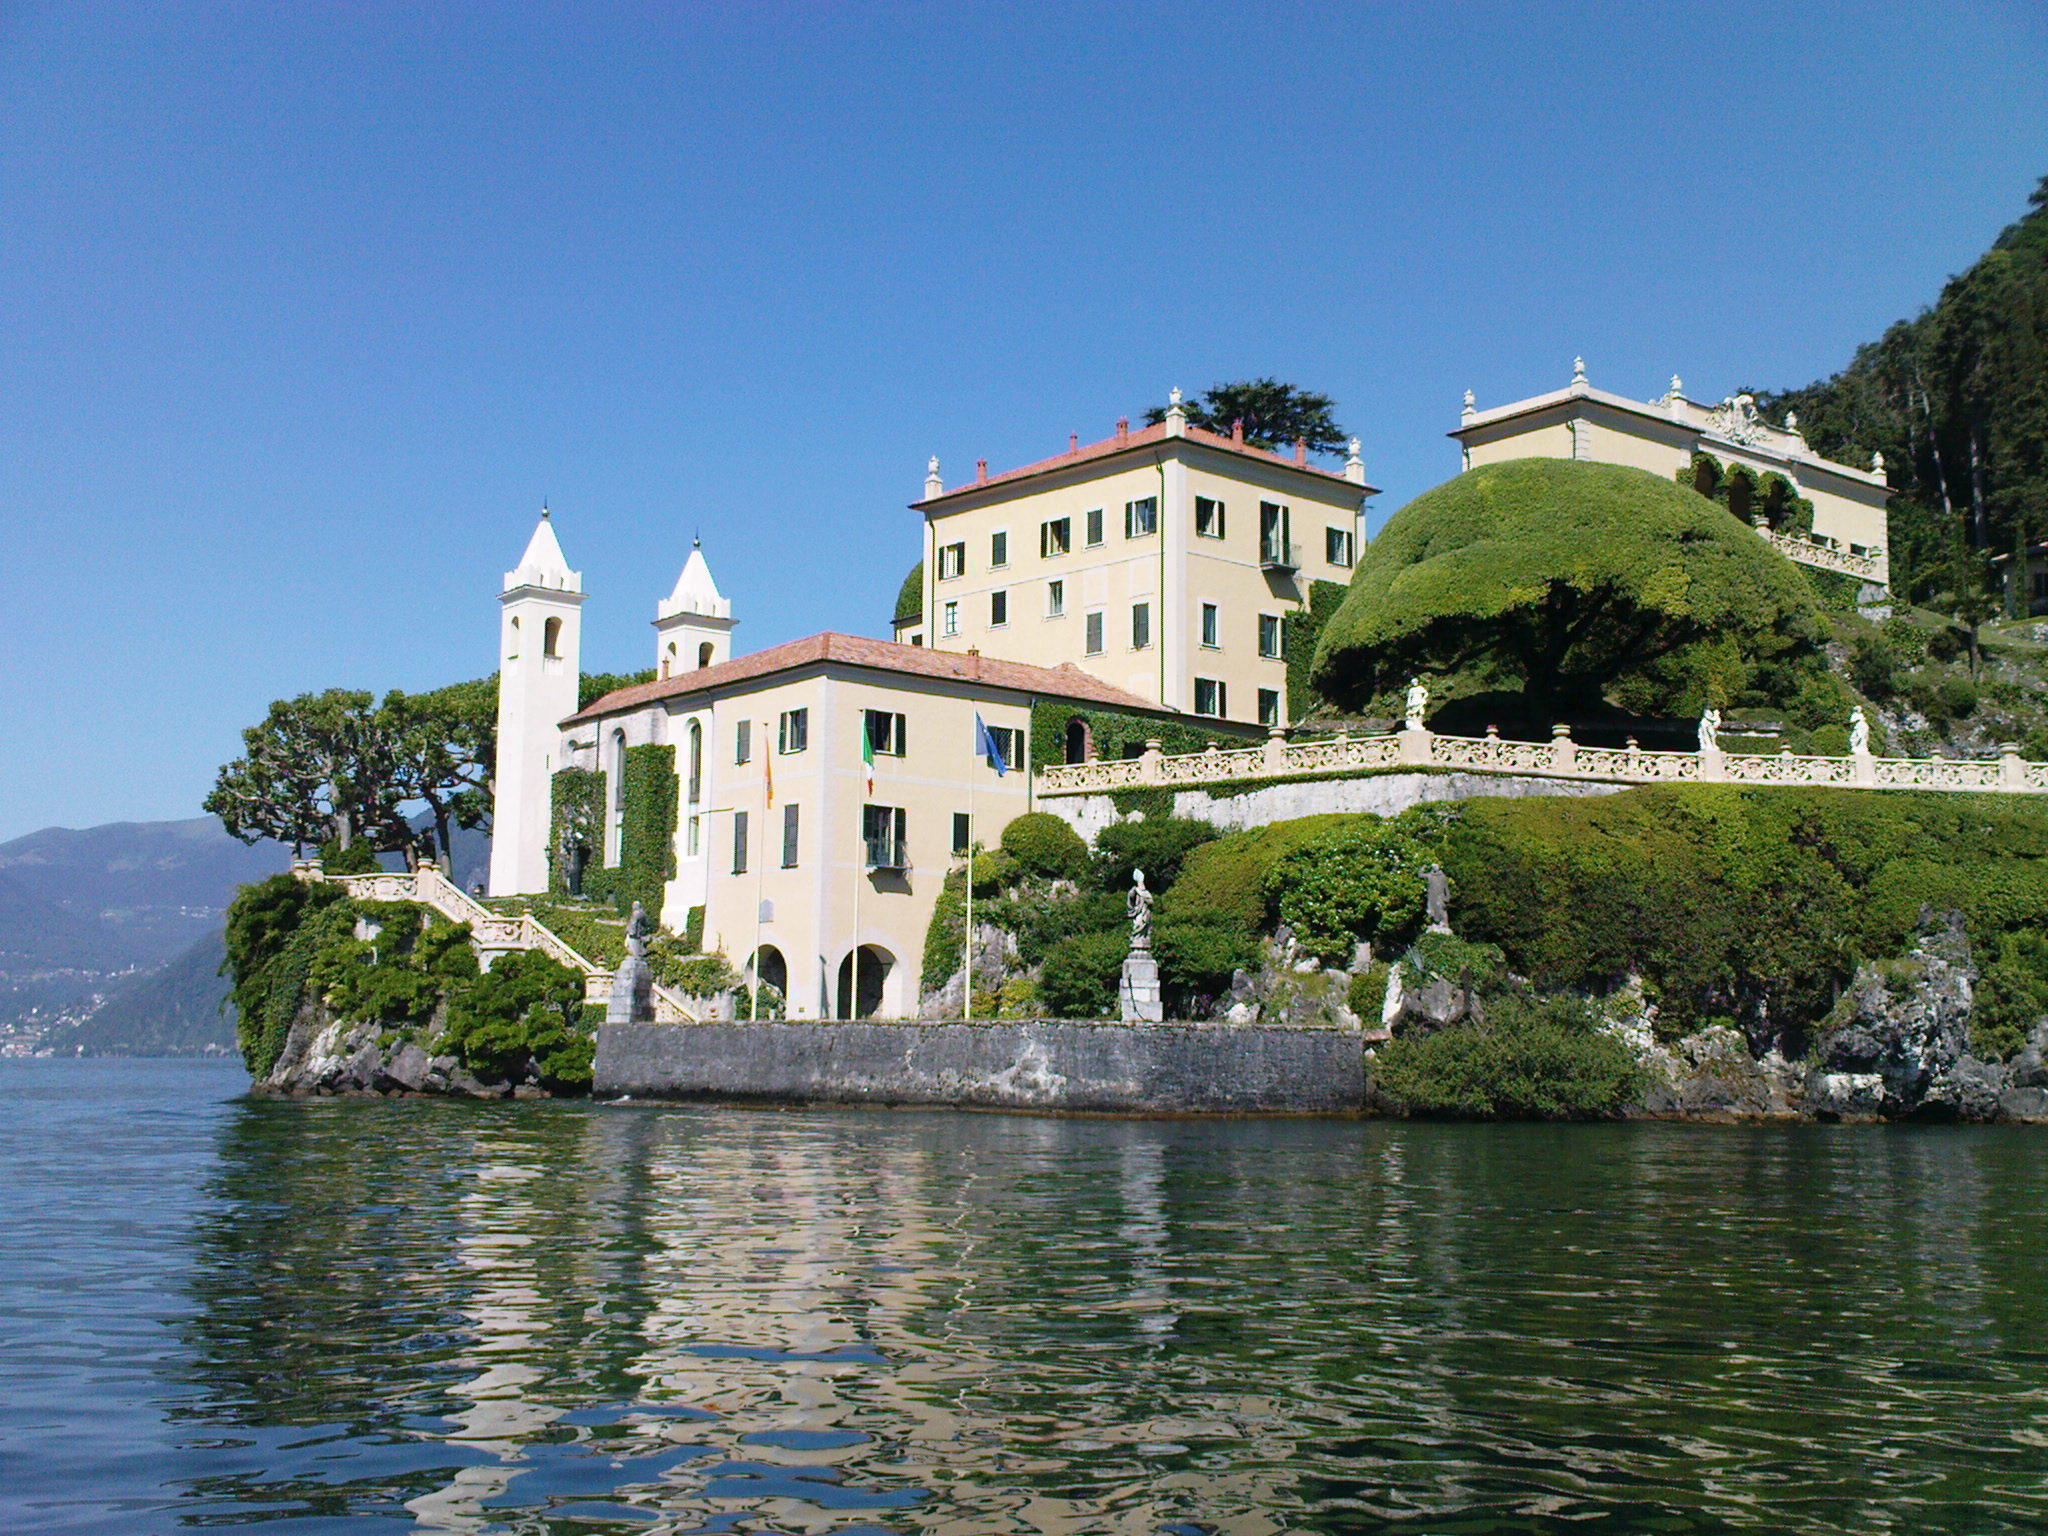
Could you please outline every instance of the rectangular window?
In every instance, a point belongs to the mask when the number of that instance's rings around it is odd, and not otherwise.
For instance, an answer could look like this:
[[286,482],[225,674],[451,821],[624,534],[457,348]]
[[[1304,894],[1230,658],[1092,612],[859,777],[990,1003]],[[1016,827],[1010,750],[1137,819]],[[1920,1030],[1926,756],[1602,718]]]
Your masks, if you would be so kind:
[[796,803],[788,803],[784,805],[783,827],[782,868],[795,868],[798,861],[799,807]]
[[902,713],[873,710],[865,710],[865,726],[868,742],[875,756],[906,756],[906,719]]
[[751,720],[742,720],[737,723],[735,733],[735,764],[744,764],[750,762],[751,752]]
[[1157,501],[1155,497],[1147,497],[1128,502],[1125,508],[1125,535],[1127,539],[1148,536],[1157,532]]
[[1262,502],[1260,509],[1260,553],[1262,565],[1290,570],[1298,568],[1299,562],[1292,547],[1289,536],[1290,517],[1288,508],[1284,505]]
[[1326,559],[1329,564],[1349,568],[1354,564],[1354,534],[1352,530],[1330,526],[1326,531]]
[[1084,652],[1089,655],[1101,654],[1103,650],[1104,616],[1100,610],[1086,614],[1085,622]]
[[1216,649],[1220,647],[1220,618],[1218,604],[1203,601],[1200,608],[1200,643],[1203,648]]
[[733,815],[733,834],[732,873],[736,875],[747,873],[748,868],[749,812],[740,809]]
[[1057,518],[1041,524],[1041,556],[1047,558],[1066,555],[1071,549],[1071,518]]
[[992,568],[1000,568],[1007,565],[1007,531],[999,531],[991,534],[991,545],[990,564]]
[[1085,541],[1088,546],[1095,546],[1104,543],[1104,516],[1103,509],[1091,509],[1085,515]]
[[692,815],[687,820],[686,856],[694,858],[700,854],[701,816]]
[[922,647],[924,644],[924,637],[922,633],[916,633],[911,636],[909,643],[914,647]]
[[1061,617],[1064,612],[1064,580],[1054,580],[1047,583],[1046,602],[1046,617]]
[[956,542],[938,547],[938,578],[943,580],[960,577],[964,572],[965,542]]
[[1259,723],[1266,726],[1277,726],[1281,724],[1281,697],[1278,690],[1261,688],[1258,692]]
[[1024,733],[1020,728],[988,727],[989,734],[1007,770],[1020,772],[1023,766],[1022,759],[1025,748]]
[[941,620],[941,634],[945,637],[958,636],[958,600],[948,600],[942,605]]
[[866,864],[870,869],[901,870],[909,867],[907,852],[907,812],[904,808],[874,805],[864,805],[862,833],[866,850]]
[[1258,654],[1264,658],[1282,658],[1284,654],[1284,625],[1280,615],[1262,614],[1258,618]]
[[1150,609],[1148,601],[1133,604],[1131,611],[1131,644],[1134,649],[1148,648],[1151,642],[1150,625]]
[[802,752],[807,749],[808,727],[808,709],[796,709],[783,712],[780,717],[778,747],[780,753],[785,755]]
[[1003,590],[990,593],[990,627],[999,627],[1006,626],[1008,621],[1008,592]]
[[1225,536],[1225,507],[1220,500],[1197,496],[1195,504],[1195,530],[1198,536],[1220,539]]
[[954,813],[952,817],[952,835],[951,852],[956,857],[964,857],[970,852],[969,843],[971,832],[971,819],[967,813]]
[[1221,717],[1225,712],[1225,684],[1220,680],[1196,677],[1194,681],[1194,714]]

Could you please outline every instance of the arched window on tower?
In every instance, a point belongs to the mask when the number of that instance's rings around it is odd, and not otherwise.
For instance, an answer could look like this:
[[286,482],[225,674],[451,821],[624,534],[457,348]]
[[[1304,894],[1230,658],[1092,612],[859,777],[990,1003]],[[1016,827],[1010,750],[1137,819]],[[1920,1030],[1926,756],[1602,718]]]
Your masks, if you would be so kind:
[[699,645],[697,666],[701,669],[711,665],[714,652],[714,645],[708,641]]
[[549,659],[559,659],[559,643],[563,620],[558,617],[548,617],[544,623],[543,657]]
[[689,724],[687,761],[688,769],[688,802],[693,805],[702,800],[702,728],[700,723],[694,720]]
[[510,633],[506,660],[517,660],[519,653],[520,627],[520,620],[516,615],[509,619]]

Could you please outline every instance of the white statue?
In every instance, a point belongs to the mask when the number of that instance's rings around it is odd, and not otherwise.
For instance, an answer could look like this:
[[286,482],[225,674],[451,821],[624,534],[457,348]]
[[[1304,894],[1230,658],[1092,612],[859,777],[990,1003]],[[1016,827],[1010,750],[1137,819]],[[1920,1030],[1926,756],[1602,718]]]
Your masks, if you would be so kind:
[[1142,868],[1133,871],[1133,886],[1127,898],[1127,911],[1131,927],[1131,946],[1134,951],[1149,951],[1152,932],[1151,908],[1154,899],[1146,886]]
[[1698,750],[1703,753],[1719,752],[1718,733],[1722,718],[1718,708],[1710,706],[1705,710],[1700,719],[1698,729]]
[[1851,754],[1857,756],[1870,755],[1870,727],[1862,707],[1858,706],[1852,709],[1849,719],[1849,746]]
[[1419,678],[1412,678],[1406,694],[1405,709],[1405,729],[1422,731],[1429,698],[1428,690]]

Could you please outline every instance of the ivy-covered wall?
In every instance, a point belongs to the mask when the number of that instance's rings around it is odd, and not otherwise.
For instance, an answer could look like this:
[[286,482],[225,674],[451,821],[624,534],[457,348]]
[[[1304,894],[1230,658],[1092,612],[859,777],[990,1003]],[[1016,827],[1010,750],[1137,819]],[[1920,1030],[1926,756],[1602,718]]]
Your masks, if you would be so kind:
[[1787,477],[1771,471],[1759,472],[1740,464],[1728,467],[1711,454],[1695,450],[1689,464],[1676,472],[1676,481],[1723,505],[1745,522],[1761,522],[1776,532],[1801,539],[1812,532],[1814,512],[1812,501],[1800,496]]
[[1042,700],[1033,705],[1030,748],[1032,764],[1041,768],[1066,762],[1066,733],[1069,722],[1078,716],[1088,724],[1095,758],[1109,761],[1138,753],[1148,740],[1159,739],[1166,754],[1200,752],[1213,743],[1226,750],[1246,746],[1264,735],[1255,727],[1217,728],[1103,710],[1090,710],[1068,702]]
[[1311,687],[1310,676],[1316,648],[1323,626],[1340,605],[1349,589],[1344,583],[1317,580],[1310,583],[1307,606],[1284,615],[1283,628],[1287,672],[1286,689],[1287,719],[1296,722],[1308,716],[1323,702]]
[[582,892],[587,897],[612,900],[621,912],[628,912],[637,899],[658,922],[666,883],[676,872],[674,845],[679,813],[679,790],[672,744],[645,744],[624,750],[620,852],[616,866],[602,865],[606,808],[606,775],[592,770],[564,769],[554,774],[551,788],[550,891],[557,896],[569,895],[571,867],[578,849],[583,849]]

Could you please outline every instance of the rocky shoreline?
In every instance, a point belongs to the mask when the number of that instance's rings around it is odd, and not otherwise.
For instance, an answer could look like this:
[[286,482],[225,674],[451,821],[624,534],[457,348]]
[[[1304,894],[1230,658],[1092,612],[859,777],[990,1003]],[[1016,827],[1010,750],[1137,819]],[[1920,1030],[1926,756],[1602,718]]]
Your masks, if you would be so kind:
[[332,1019],[324,1008],[312,1004],[301,1010],[271,1071],[251,1087],[259,1095],[297,1098],[320,1097],[380,1098],[437,1097],[485,1100],[556,1097],[531,1075],[504,1081],[480,1077],[466,1069],[454,1055],[431,1054],[407,1032],[378,1022],[349,1023]]

